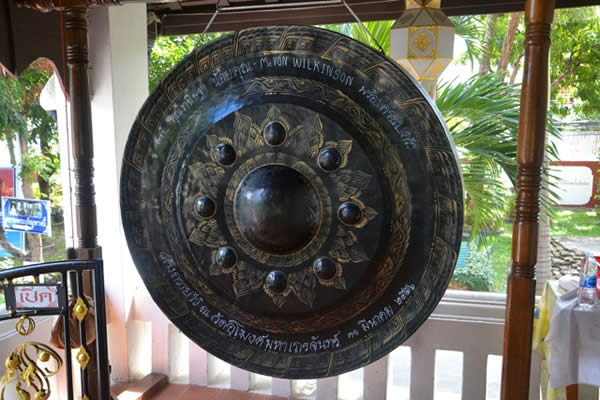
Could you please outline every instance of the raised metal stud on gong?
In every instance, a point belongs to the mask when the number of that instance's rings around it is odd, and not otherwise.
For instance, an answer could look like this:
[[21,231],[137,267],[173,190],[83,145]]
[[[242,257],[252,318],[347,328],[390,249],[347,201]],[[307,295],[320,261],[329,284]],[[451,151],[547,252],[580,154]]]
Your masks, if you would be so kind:
[[236,159],[236,154],[235,150],[233,146],[227,143],[221,143],[216,146],[215,152],[215,157],[218,163],[223,165],[228,166],[234,163]]
[[208,196],[203,195],[197,198],[195,204],[195,209],[197,213],[201,216],[205,218],[209,218],[215,213],[216,207],[214,200]]
[[327,147],[322,150],[319,155],[318,161],[319,165],[323,170],[328,171],[332,171],[336,169],[340,166],[342,159],[341,155],[337,149],[331,147]]
[[277,146],[281,145],[284,141],[286,137],[285,127],[280,122],[274,121],[267,124],[264,131],[264,137],[266,143],[272,146]]
[[277,294],[281,294],[286,290],[287,286],[287,278],[285,274],[280,271],[276,270],[272,271],[267,275],[265,284],[269,290]]
[[227,247],[221,247],[217,252],[215,256],[215,262],[220,269],[224,270],[229,270],[234,267],[237,262],[237,256],[234,249],[230,247],[226,246]]
[[357,224],[361,221],[362,217],[362,212],[359,206],[352,202],[344,202],[338,210],[338,214],[339,218],[344,224],[349,225],[353,225]]
[[335,261],[328,257],[321,257],[314,261],[313,267],[315,274],[321,279],[327,281],[332,279],[336,276],[337,272],[337,265]]

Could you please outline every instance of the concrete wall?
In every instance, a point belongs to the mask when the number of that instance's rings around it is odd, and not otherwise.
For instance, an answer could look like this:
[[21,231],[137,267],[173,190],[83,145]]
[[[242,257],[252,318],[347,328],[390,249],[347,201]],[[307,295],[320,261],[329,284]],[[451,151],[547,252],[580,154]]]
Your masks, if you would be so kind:
[[113,7],[99,7],[90,11],[89,28],[93,130],[94,134],[96,202],[98,215],[99,243],[102,247],[105,268],[108,317],[109,356],[112,367],[112,378],[116,381],[128,381],[129,374],[127,322],[135,290],[141,283],[129,254],[121,224],[119,200],[119,180],[122,155],[129,131],[138,111],[148,95],[147,37],[146,28],[146,7],[144,3]]

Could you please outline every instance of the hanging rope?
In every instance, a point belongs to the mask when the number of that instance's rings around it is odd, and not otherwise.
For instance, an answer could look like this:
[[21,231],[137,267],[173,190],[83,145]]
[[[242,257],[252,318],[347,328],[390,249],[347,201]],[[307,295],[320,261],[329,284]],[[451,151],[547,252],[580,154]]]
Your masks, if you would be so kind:
[[366,27],[363,23],[358,16],[351,8],[347,3],[346,0],[343,0],[343,3],[353,17],[360,26],[362,28],[378,47],[381,53],[385,54],[384,50],[378,41]]
[[207,33],[207,32],[212,25],[220,10],[219,5],[217,2],[215,11],[212,16],[208,23],[205,27],[202,33],[203,34]]
[[217,2],[215,11],[207,24],[204,28],[198,39],[197,43],[196,41],[195,47],[199,47],[202,43],[201,42],[204,34],[206,34],[212,25],[213,23],[220,11],[220,8],[218,2]]

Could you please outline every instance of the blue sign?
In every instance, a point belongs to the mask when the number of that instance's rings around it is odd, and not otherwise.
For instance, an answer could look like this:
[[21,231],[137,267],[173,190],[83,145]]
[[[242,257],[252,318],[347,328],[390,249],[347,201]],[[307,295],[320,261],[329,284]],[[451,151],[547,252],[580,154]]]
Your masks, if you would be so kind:
[[[25,247],[24,233],[22,232],[9,231],[5,231],[5,236],[8,241],[14,246],[24,251]],[[0,257],[13,257],[13,256],[0,246]]]
[[11,197],[2,197],[2,215],[3,213],[2,225],[5,230],[21,231],[23,232],[43,234],[51,236],[51,206],[49,201],[33,199],[23,199]]

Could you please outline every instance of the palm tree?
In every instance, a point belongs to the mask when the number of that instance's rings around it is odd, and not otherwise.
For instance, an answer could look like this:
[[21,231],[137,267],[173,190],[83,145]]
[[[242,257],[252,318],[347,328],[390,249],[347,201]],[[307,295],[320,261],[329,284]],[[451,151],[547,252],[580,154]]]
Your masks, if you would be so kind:
[[[464,82],[449,82],[438,88],[437,105],[445,119],[458,151],[462,163],[467,204],[466,220],[471,227],[471,239],[480,244],[485,243],[487,236],[482,233],[494,230],[500,225],[508,197],[515,184],[517,170],[516,157],[519,117],[520,91],[518,86],[506,83],[503,76],[496,74],[489,74],[484,76],[476,75]],[[352,37],[377,49],[381,47],[389,55],[389,31],[394,21],[367,22],[361,26],[357,24],[328,25],[324,27]],[[480,57],[485,51],[481,45],[481,38],[485,29],[485,21],[471,18],[455,17],[452,20],[456,28],[456,33],[466,41],[467,49],[464,58],[472,62]],[[549,191],[547,197],[543,201],[545,205],[550,206],[553,192]],[[549,131],[556,134],[557,130],[549,119]],[[551,157],[556,155],[555,149],[548,147],[548,153]],[[513,187],[506,187],[506,177]],[[366,33],[365,28],[372,34]]]
[[498,76],[490,74],[482,77],[477,75],[464,82],[443,84],[438,95],[437,105],[445,119],[454,140],[462,164],[467,202],[467,223],[471,224],[473,240],[484,242],[487,236],[479,233],[496,229],[500,225],[504,212],[504,205],[510,191],[502,177],[506,176],[514,186],[517,171],[516,158],[520,96],[517,86],[508,85]]

